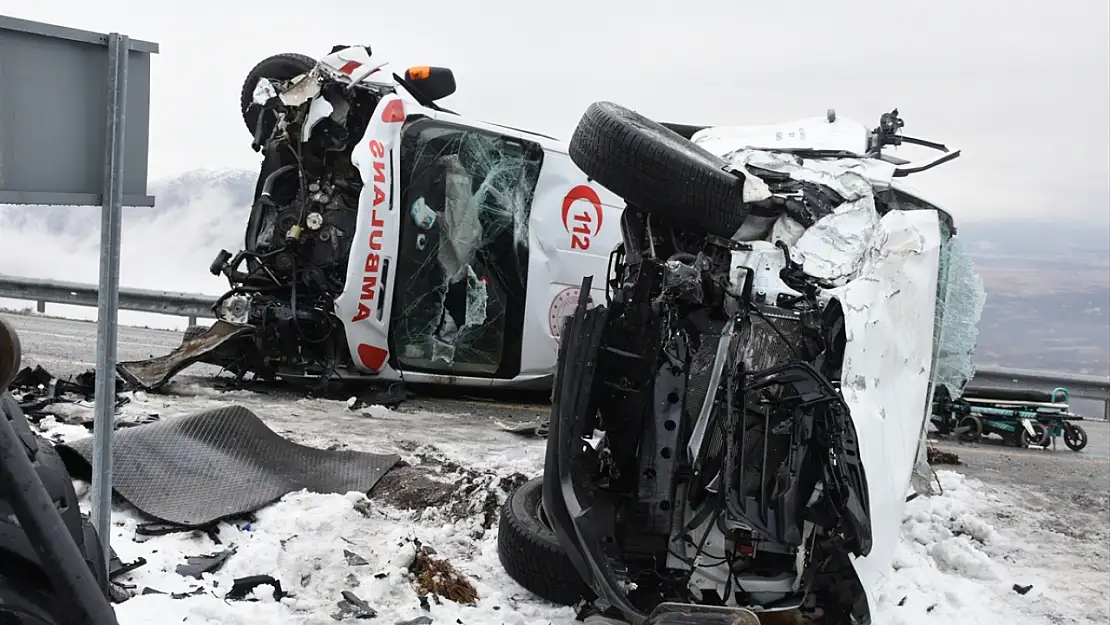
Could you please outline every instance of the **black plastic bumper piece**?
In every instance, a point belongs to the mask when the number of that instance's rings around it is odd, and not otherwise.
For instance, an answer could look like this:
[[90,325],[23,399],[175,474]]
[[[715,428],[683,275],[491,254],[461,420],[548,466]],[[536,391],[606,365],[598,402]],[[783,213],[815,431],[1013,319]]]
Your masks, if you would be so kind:
[[[585,481],[578,477],[577,457],[584,452],[583,424],[591,419],[590,411],[596,408],[593,397],[597,359],[606,325],[608,308],[601,306],[586,310],[586,298],[580,298],[575,314],[567,318],[563,329],[554,385],[550,429],[547,445],[543,486],[543,508],[554,531],[582,578],[597,595],[599,605],[616,609],[633,625],[641,625],[649,617],[634,607],[619,586],[614,573],[601,548],[588,495],[581,486]],[[589,276],[582,281],[581,293],[589,293],[592,280]]]

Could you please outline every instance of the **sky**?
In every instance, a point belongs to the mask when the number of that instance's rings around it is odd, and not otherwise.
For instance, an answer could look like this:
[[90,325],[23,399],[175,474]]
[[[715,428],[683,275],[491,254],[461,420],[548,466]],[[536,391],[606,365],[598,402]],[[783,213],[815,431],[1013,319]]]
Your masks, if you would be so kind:
[[254,63],[276,52],[301,52],[318,58],[336,44],[367,44],[397,71],[411,65],[442,65],[454,69],[459,91],[444,103],[467,116],[568,138],[590,102],[610,99],[658,120],[702,124],[765,124],[823,115],[827,109],[872,126],[882,113],[897,107],[905,120],[905,133],[963,149],[962,158],[912,179],[914,186],[964,222],[1060,215],[1106,227],[1110,213],[1110,6],[1105,0],[1063,0],[1054,3],[1007,0],[888,2],[874,0],[793,2],[568,0],[543,4],[496,0],[352,3],[297,3],[285,0],[50,1],[0,0],[1,14],[101,32],[114,31],[161,44],[152,64],[150,172],[155,180],[199,168],[255,168],[259,162],[237,108],[241,82]]

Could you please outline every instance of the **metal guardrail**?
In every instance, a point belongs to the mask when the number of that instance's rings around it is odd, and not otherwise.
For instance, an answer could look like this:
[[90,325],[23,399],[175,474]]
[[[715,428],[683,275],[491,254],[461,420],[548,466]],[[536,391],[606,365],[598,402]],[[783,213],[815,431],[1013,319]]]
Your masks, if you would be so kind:
[[[1110,419],[1110,377],[996,367],[977,368],[973,383],[980,385],[1007,388],[1051,391],[1059,387],[1068,388],[1070,398],[1090,400],[1103,403],[1103,418]],[[0,275],[0,298],[36,301],[38,313],[45,312],[45,303],[58,303],[96,307],[98,302],[96,285]],[[190,325],[195,324],[197,318],[213,318],[211,307],[217,298],[209,295],[179,292],[121,288],[119,292],[119,309],[188,317]]]
[[[46,280],[0,275],[0,298],[35,301],[37,312],[44,313],[46,303],[55,303],[94,307],[98,306],[98,290],[96,285],[50,280]],[[187,317],[191,326],[199,318],[210,318],[214,316],[211,308],[218,297],[209,295],[179,292],[128,288],[119,288],[119,309]]]

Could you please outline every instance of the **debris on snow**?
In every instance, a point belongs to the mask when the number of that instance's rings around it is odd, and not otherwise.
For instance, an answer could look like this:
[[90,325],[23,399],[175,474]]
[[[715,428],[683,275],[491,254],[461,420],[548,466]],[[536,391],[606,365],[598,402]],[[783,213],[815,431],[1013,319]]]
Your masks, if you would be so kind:
[[333,615],[334,620],[342,620],[349,616],[355,619],[370,619],[377,616],[377,611],[351,591],[346,590],[341,592],[343,599],[336,604],[340,611]]
[[[237,399],[256,408],[271,427],[291,429],[301,441],[321,448],[341,440],[356,449],[388,448],[401,450],[413,480],[420,476],[453,489],[433,506],[422,510],[415,499],[393,498],[376,487],[369,498],[361,493],[323,495],[296,491],[257,511],[249,521],[221,521],[205,531],[154,533],[135,509],[121,503],[113,509],[112,545],[124,563],[146,558],[147,565],[119,576],[119,582],[135,587],[130,598],[114,607],[121,625],[257,625],[322,625],[333,622],[342,590],[348,590],[378,612],[372,622],[390,625],[468,624],[527,625],[575,625],[576,609],[544,603],[517,585],[502,570],[497,555],[496,515],[487,515],[491,501],[500,504],[525,475],[540,474],[545,442],[431,413],[392,413],[399,423],[363,429],[360,437],[351,437],[345,423],[366,421],[346,410],[345,401],[279,402],[245,391]],[[1090,625],[1106,622],[1105,581],[1077,588],[1056,552],[1042,553],[1029,540],[1036,518],[1011,530],[991,523],[1023,509],[1015,497],[949,470],[937,470],[943,494],[919,497],[906,504],[893,566],[877,591],[872,622],[885,625],[957,625],[996,622],[1048,625],[1062,622]],[[415,579],[417,535],[438,552],[427,556],[447,561],[476,592],[472,605],[421,594]],[[216,405],[211,394],[196,392],[189,397],[138,395],[120,413],[160,411],[168,419]],[[235,580],[263,572],[269,573],[290,596],[274,601],[275,585],[262,585],[254,590],[255,601],[225,601],[224,596]],[[193,578],[176,572],[193,556],[235,549],[220,568]],[[51,439],[64,440],[87,436],[89,431],[48,415],[35,427]],[[83,511],[88,511],[88,484],[77,482]],[[1012,587],[1041,579],[1025,596]],[[477,482],[468,496],[461,490]],[[1077,560],[1072,572],[1085,566]]]
[[280,582],[270,575],[256,575],[235,579],[232,588],[224,598],[231,600],[239,600],[264,601],[267,595],[276,601],[286,596],[282,589]]
[[416,554],[411,570],[414,576],[414,582],[420,594],[442,597],[450,600],[456,603],[470,605],[475,604],[478,598],[477,590],[471,582],[458,572],[452,564],[444,559],[436,558],[425,549],[419,549]]
[[931,465],[961,465],[962,463],[957,454],[950,452],[946,452],[932,446],[927,446],[927,462]]

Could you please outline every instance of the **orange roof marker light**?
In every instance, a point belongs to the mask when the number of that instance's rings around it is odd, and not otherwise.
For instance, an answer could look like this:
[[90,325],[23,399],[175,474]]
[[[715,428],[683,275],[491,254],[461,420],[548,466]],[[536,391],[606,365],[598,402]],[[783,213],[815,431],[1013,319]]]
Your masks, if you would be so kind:
[[431,66],[418,66],[409,68],[406,73],[406,80],[415,81],[426,79],[430,77],[432,70]]
[[418,90],[423,97],[432,102],[442,99],[454,93],[456,89],[456,83],[453,73],[449,68],[430,66],[412,66],[405,71],[404,80],[414,89]]

